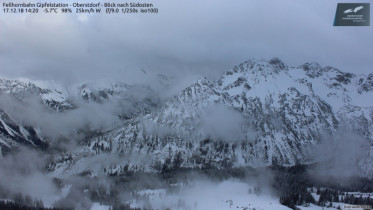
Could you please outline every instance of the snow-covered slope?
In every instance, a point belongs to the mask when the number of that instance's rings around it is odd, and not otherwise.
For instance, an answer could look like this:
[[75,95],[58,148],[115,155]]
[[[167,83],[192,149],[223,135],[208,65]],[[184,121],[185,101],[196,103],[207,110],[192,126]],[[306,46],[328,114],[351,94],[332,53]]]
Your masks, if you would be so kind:
[[5,94],[20,100],[23,100],[28,98],[35,97],[40,98],[44,103],[48,105],[52,108],[56,110],[61,111],[73,108],[73,106],[68,100],[69,98],[67,90],[61,86],[51,81],[34,81],[24,78],[15,80],[13,79],[0,79],[0,94],[3,95]]
[[[57,174],[87,172],[91,173],[114,174],[123,173],[128,170],[138,170],[153,171],[170,170],[180,167],[217,167],[258,166],[275,164],[288,165],[312,162],[311,148],[325,136],[334,136],[340,128],[347,126],[368,140],[371,146],[373,137],[373,75],[358,75],[343,72],[333,67],[322,67],[316,63],[309,63],[296,67],[289,67],[279,59],[275,58],[268,61],[251,59],[236,66],[231,70],[223,74],[219,80],[214,82],[202,78],[197,81],[166,102],[163,107],[127,120],[123,126],[105,134],[91,139],[81,147],[81,152],[58,157],[50,166],[50,170]],[[364,153],[364,157],[360,162],[361,169],[367,174],[372,174],[373,170],[371,164],[373,149],[367,149]],[[97,164],[86,164],[93,162]]]
[[[127,85],[119,82],[115,83],[104,82],[98,83],[87,83],[75,85],[67,87],[52,81],[38,81],[22,78],[18,79],[0,79],[0,147],[1,155],[22,145],[26,145],[38,148],[46,148],[49,144],[43,128],[29,122],[41,121],[34,119],[28,119],[29,116],[23,116],[19,113],[33,112],[37,113],[41,112],[50,113],[51,120],[56,117],[60,117],[66,113],[73,111],[77,114],[81,112],[86,113],[84,109],[90,104],[99,104],[104,106],[96,108],[108,108],[102,112],[112,112],[118,115],[118,119],[130,119],[143,114],[148,113],[160,104],[158,96],[148,86],[140,85]],[[37,114],[32,114],[33,118],[38,117]],[[28,109],[26,110],[19,110],[17,109]]]
[[45,139],[40,135],[40,130],[34,128],[30,126],[26,126],[12,120],[7,114],[0,110],[0,157],[1,157],[14,148],[17,148],[20,144],[24,145],[28,145],[33,147],[37,147],[42,149],[47,147],[47,143]]
[[0,144],[1,156],[4,155],[11,150],[19,147],[19,145],[27,145],[32,147],[45,149],[47,147],[48,143],[41,133],[40,128],[30,125],[26,125],[20,121],[15,119],[8,113],[5,111],[17,112],[16,109],[22,106],[15,106],[15,105],[22,102],[35,99],[39,100],[50,108],[56,111],[62,111],[74,108],[74,107],[68,100],[67,94],[61,87],[54,83],[43,81],[33,81],[23,78],[18,80],[4,79],[0,79],[0,100],[1,105],[0,110]]

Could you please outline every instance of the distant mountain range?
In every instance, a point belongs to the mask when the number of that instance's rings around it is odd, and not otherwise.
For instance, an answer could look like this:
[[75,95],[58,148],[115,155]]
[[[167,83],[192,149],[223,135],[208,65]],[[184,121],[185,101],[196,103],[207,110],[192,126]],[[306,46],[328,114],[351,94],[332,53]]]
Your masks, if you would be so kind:
[[[182,168],[210,167],[219,168],[249,166],[254,167],[278,164],[287,166],[314,162],[313,148],[323,139],[329,139],[334,144],[338,144],[338,139],[333,138],[342,129],[346,127],[368,142],[368,146],[357,163],[358,168],[363,175],[371,176],[373,172],[373,128],[373,74],[359,75],[343,72],[330,66],[322,67],[316,63],[306,63],[297,67],[290,67],[278,58],[267,60],[250,59],[225,72],[218,81],[210,81],[205,78],[199,79],[176,95],[164,101],[160,100],[156,92],[147,86],[141,85],[137,86],[120,83],[102,85],[98,87],[94,84],[83,84],[76,87],[63,88],[51,82],[0,79],[0,96],[6,96],[21,102],[32,96],[39,98],[49,111],[65,113],[78,108],[76,101],[81,100],[87,103],[103,103],[114,100],[124,103],[130,102],[118,115],[121,121],[119,125],[93,136],[87,137],[75,150],[56,155],[54,160],[48,167],[51,173],[57,176],[63,176],[68,174],[111,175],[140,170],[152,172]],[[4,110],[0,110],[0,146],[3,155],[21,145],[44,149],[48,148],[48,139],[39,128],[19,122]],[[168,79],[162,76],[162,82]]]

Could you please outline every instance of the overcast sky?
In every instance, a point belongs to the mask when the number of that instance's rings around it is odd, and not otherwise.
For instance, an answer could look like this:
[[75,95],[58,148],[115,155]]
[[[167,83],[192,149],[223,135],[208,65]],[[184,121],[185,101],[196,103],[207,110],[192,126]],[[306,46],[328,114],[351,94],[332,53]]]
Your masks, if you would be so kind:
[[[139,14],[117,15],[98,14],[90,15],[11,15],[0,13],[0,75],[8,77],[28,77],[34,79],[53,79],[68,82],[72,82],[100,79],[109,79],[125,81],[142,81],[142,69],[152,74],[161,72],[172,75],[200,75],[215,79],[223,72],[250,58],[266,58],[278,57],[291,66],[297,66],[307,62],[315,61],[321,64],[334,66],[344,71],[358,73],[371,73],[373,64],[373,27],[332,27],[337,3],[344,1],[324,0],[292,0],[276,1],[254,0],[208,0],[204,1],[190,0],[177,1],[173,0],[166,0],[146,1],[159,8],[159,14]],[[113,2],[126,2],[117,0]],[[371,2],[365,0],[359,2]]]

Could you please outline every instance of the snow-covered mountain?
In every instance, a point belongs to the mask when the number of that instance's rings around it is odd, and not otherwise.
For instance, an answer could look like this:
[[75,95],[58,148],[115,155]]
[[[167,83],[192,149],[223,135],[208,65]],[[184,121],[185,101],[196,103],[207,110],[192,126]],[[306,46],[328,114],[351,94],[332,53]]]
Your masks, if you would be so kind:
[[[54,84],[45,82],[35,81],[33,82],[27,79],[12,80],[10,79],[0,79],[0,95],[1,99],[0,116],[0,153],[5,154],[11,150],[16,148],[20,145],[26,145],[39,148],[46,148],[48,144],[47,142],[41,133],[40,129],[31,125],[27,125],[22,122],[15,119],[6,112],[10,110],[17,112],[17,107],[13,106],[17,103],[21,103],[25,101],[36,98],[49,107],[57,111],[61,111],[73,108],[73,105],[68,100],[66,93],[64,93]],[[8,110],[4,110],[5,107]]]
[[13,79],[0,79],[0,94],[4,95],[8,95],[16,99],[21,100],[28,99],[32,97],[36,97],[41,99],[43,103],[58,111],[62,111],[64,110],[73,108],[73,106],[68,100],[69,98],[67,90],[61,86],[53,82],[49,81],[34,81],[27,79],[22,78],[17,80]]
[[[22,78],[20,79],[0,79],[0,154],[4,154],[19,147],[21,145],[26,145],[34,148],[45,149],[48,147],[48,136],[43,128],[33,122],[42,121],[44,120],[27,119],[29,118],[42,118],[46,116],[42,115],[38,116],[39,112],[49,113],[50,120],[54,120],[62,116],[66,113],[74,111],[78,113],[91,104],[103,105],[97,109],[105,108],[112,109],[115,105],[115,110],[110,110],[106,112],[118,115],[118,119],[129,119],[142,114],[148,113],[160,103],[158,97],[150,87],[142,85],[128,85],[121,83],[88,83],[73,85],[69,87],[63,86],[53,81],[38,81]],[[32,117],[27,115],[29,112],[33,112]],[[62,125],[60,129],[65,129]]]
[[84,173],[93,174],[117,174],[124,173],[128,170],[161,171],[182,167],[190,168],[197,167],[228,167],[251,166],[255,167],[274,164],[289,165],[313,162],[312,147],[325,138],[336,146],[339,140],[333,137],[342,129],[347,127],[368,141],[368,147],[361,151],[363,157],[357,161],[358,169],[367,175],[372,175],[373,169],[370,163],[373,158],[373,74],[359,75],[343,72],[330,66],[322,67],[316,63],[306,63],[297,67],[289,67],[279,59],[275,58],[268,61],[251,59],[236,66],[231,70],[224,73],[218,81],[209,81],[205,78],[201,78],[175,96],[167,100],[161,108],[142,113],[126,120],[123,125],[104,134],[87,140],[78,151],[59,156],[48,168],[56,175]]

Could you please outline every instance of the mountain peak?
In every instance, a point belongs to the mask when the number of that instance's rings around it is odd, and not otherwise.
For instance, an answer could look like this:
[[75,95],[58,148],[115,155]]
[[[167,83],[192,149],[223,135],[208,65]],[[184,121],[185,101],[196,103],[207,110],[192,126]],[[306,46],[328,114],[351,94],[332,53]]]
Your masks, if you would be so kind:
[[266,72],[270,72],[279,73],[279,71],[288,69],[288,66],[280,59],[276,57],[275,58],[271,58],[270,60],[261,59],[257,59],[251,58],[244,62],[233,68],[233,70],[226,73],[228,75],[235,73],[242,72],[240,73],[247,72],[253,72],[251,73],[258,72],[262,72],[262,73]]
[[308,73],[306,73],[309,77],[313,78],[321,76],[323,74],[324,70],[321,66],[321,65],[315,62],[310,62],[312,63],[306,63],[298,67],[301,68]]
[[287,65],[280,59],[276,57],[275,57],[271,59],[267,62],[276,69],[281,70],[283,70],[288,69]]
[[202,76],[198,78],[199,79],[195,81],[192,85],[193,86],[206,86],[211,87],[212,83],[213,82],[209,81],[206,77],[202,77]]
[[305,70],[307,71],[310,70],[320,70],[322,69],[321,65],[316,62],[308,62],[300,66],[301,67]]

